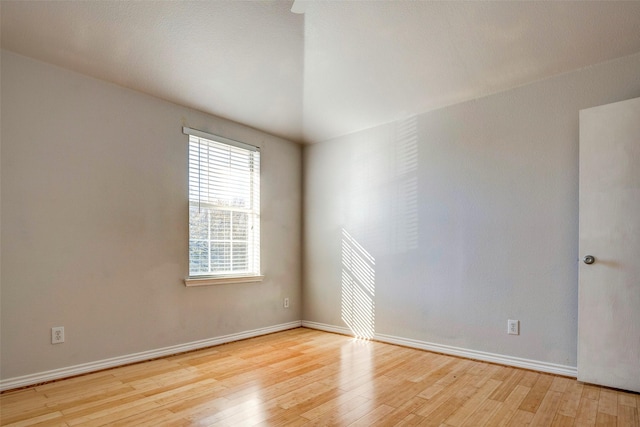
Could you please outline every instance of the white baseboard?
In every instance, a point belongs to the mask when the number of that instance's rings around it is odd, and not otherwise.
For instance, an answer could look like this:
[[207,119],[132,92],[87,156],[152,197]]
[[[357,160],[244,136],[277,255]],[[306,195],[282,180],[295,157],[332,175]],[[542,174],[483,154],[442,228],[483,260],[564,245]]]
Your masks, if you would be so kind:
[[[562,365],[539,361],[503,355],[467,349],[404,338],[382,334],[375,334],[373,340],[393,344],[445,354],[510,366],[538,371],[571,377],[577,377],[577,367]],[[309,328],[330,332],[353,336],[354,335],[349,328],[308,321],[302,321],[302,326]]]
[[263,335],[301,327],[301,320],[223,336],[206,339],[183,344],[106,359],[48,371],[0,380],[0,391],[8,390],[60,379],[110,368],[170,355],[204,348]]
[[[348,328],[309,321],[295,321],[287,323],[188,343],[137,353],[87,363],[23,376],[0,380],[0,391],[4,391],[92,372],[179,353],[195,350],[299,327],[303,327],[352,336],[354,335]],[[577,367],[568,366],[509,356],[432,343],[382,334],[375,334],[373,339],[377,341],[477,360],[571,377],[577,377]]]

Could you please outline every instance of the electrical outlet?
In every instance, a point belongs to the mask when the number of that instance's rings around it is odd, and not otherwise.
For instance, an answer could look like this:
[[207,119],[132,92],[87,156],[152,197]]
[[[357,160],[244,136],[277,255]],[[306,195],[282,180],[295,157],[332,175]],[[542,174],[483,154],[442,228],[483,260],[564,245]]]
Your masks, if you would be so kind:
[[519,320],[508,320],[508,334],[515,335],[519,335]]
[[54,344],[64,343],[65,339],[64,334],[64,327],[53,327],[51,330],[51,343]]
[[283,304],[284,308],[289,308],[289,298],[287,297],[288,298],[284,298]]

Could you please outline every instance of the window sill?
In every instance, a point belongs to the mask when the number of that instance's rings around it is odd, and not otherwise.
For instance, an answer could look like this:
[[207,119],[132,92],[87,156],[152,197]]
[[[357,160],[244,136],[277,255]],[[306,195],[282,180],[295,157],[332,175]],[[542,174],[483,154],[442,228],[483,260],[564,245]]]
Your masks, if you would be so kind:
[[190,287],[201,286],[222,285],[227,284],[250,283],[261,282],[265,276],[259,275],[257,276],[241,276],[219,277],[189,277],[184,280],[185,286]]

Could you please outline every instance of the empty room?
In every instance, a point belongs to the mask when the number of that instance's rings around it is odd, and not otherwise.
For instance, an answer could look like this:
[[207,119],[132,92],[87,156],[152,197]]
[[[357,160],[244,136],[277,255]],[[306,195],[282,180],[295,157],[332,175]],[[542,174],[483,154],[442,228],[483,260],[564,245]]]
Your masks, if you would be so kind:
[[140,426],[227,425],[640,426],[640,147],[640,1],[317,1],[313,0],[207,1],[0,1],[1,31],[0,93],[0,426]]

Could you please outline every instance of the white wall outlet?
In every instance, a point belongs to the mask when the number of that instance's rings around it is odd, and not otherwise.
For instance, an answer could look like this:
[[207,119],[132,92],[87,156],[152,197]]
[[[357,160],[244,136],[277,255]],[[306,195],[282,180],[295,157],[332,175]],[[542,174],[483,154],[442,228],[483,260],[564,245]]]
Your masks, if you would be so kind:
[[288,298],[284,298],[283,304],[284,308],[289,308],[289,298],[287,297]]
[[54,344],[64,343],[65,339],[64,334],[64,327],[53,327],[51,330],[51,343]]
[[519,320],[508,320],[508,334],[515,335],[519,335]]

